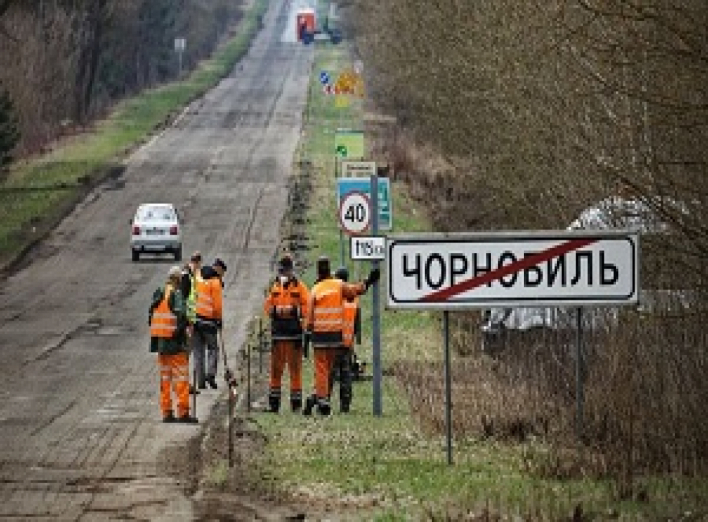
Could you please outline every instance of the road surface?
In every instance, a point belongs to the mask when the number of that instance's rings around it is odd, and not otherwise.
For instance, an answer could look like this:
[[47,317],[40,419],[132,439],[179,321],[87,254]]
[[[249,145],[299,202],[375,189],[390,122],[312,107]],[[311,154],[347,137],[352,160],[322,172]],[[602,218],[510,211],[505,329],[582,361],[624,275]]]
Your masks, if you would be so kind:
[[[228,265],[225,281],[225,338],[230,361],[244,340],[246,322],[258,312],[279,238],[279,225],[287,195],[287,183],[299,134],[314,50],[288,41],[286,22],[291,18],[285,0],[273,1],[262,29],[248,54],[229,77],[186,110],[173,125],[128,158],[124,175],[96,188],[29,256],[25,267],[2,282],[0,293],[0,458],[0,520],[112,520],[116,519],[185,520],[193,516],[193,505],[182,481],[168,473],[170,457],[186,449],[202,427],[162,423],[158,403],[158,375],[155,355],[148,352],[147,309],[152,291],[164,282],[167,271],[175,262],[168,256],[131,262],[128,224],[138,203],[172,201],[183,212],[185,256],[199,248],[209,262],[219,255]],[[202,422],[221,389],[200,394],[198,412]]]

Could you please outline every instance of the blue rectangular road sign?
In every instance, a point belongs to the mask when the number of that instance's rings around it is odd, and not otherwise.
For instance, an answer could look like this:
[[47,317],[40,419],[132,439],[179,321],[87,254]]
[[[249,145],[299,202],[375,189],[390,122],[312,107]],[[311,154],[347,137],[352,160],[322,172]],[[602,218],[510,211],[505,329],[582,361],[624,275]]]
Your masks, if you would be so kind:
[[[390,178],[384,177],[378,177],[378,198],[379,230],[392,230],[392,214],[391,189]],[[339,208],[341,201],[347,194],[355,191],[364,193],[371,197],[371,178],[361,177],[363,178],[337,178],[337,208]]]

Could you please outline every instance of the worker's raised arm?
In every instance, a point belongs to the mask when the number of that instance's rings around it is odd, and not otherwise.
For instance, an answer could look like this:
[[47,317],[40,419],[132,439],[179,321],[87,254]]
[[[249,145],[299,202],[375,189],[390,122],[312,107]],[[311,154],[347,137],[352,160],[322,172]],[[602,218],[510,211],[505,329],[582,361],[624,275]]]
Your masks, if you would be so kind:
[[346,299],[351,300],[358,296],[366,293],[367,287],[365,283],[346,283],[342,282],[342,296]]
[[380,278],[380,270],[376,268],[371,270],[371,271],[365,280],[361,283],[342,283],[342,296],[347,299],[352,299],[357,296],[365,293],[371,285],[376,284]]

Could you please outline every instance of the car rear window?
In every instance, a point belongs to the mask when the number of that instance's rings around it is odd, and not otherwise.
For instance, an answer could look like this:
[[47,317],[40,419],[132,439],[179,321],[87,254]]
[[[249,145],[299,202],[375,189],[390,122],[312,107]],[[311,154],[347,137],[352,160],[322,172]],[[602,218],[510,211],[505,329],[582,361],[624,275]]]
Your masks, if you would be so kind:
[[157,220],[167,220],[172,221],[176,220],[174,210],[168,207],[146,207],[138,210],[138,219],[142,221]]

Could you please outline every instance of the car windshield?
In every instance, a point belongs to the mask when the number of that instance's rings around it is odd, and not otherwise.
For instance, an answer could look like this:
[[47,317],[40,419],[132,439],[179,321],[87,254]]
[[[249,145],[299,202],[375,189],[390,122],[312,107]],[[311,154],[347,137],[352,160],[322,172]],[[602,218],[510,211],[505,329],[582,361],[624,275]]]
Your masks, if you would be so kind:
[[146,207],[138,209],[138,220],[143,221],[159,220],[172,221],[176,220],[175,212],[172,208],[163,206],[158,207]]

